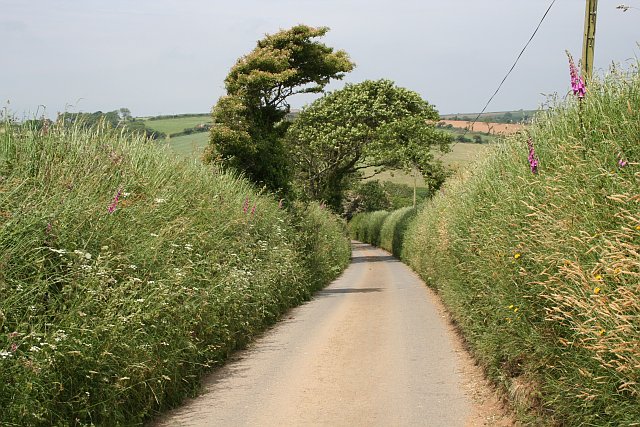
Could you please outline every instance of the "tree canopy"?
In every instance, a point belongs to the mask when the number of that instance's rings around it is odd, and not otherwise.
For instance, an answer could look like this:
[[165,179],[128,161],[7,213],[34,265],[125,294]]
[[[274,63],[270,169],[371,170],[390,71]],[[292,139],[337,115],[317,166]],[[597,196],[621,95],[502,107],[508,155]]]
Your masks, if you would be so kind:
[[352,178],[358,177],[364,169],[373,175],[387,169],[405,169],[418,168],[431,187],[439,187],[445,178],[444,169],[433,157],[432,148],[447,152],[451,137],[435,128],[440,116],[436,109],[414,92],[397,86],[390,80],[378,80],[346,85],[344,89],[330,93],[319,99],[303,110],[288,130],[286,140],[295,165],[296,181],[307,197],[325,201],[338,209],[344,191]]
[[204,155],[205,162],[216,162],[243,171],[252,181],[266,185],[270,191],[287,191],[291,177],[289,157],[284,148],[282,141],[289,123],[283,120],[290,109],[286,98],[299,93],[320,93],[331,79],[340,79],[355,67],[345,51],[336,51],[315,39],[323,36],[329,31],[327,27],[313,28],[302,24],[266,37],[258,42],[254,50],[237,61],[225,80],[227,94],[220,99],[212,110],[213,124],[210,133],[210,144]]

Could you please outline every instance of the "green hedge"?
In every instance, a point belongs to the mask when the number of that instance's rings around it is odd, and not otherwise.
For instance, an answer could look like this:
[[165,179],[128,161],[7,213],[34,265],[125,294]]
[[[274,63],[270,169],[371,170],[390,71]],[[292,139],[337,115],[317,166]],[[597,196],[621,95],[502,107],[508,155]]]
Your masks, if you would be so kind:
[[635,76],[610,75],[604,83],[593,82],[583,102],[570,99],[538,117],[528,131],[540,163],[537,175],[531,172],[528,162],[527,135],[520,135],[499,146],[490,158],[450,184],[419,215],[407,232],[403,257],[432,286],[438,289],[481,363],[518,407],[532,408],[540,420],[561,425],[629,425],[640,420],[640,350],[638,343],[640,319],[640,220],[638,199],[640,192],[640,78]]
[[198,390],[200,376],[277,319],[279,315],[337,276],[349,261],[349,248],[342,223],[316,205],[283,210],[270,196],[258,194],[245,180],[199,165],[179,162],[150,144],[103,129],[55,128],[38,130],[9,125],[0,136],[0,409],[0,425],[138,424]]
[[[428,284],[438,290],[479,362],[517,409],[522,422],[529,424],[601,426],[606,425],[634,425],[640,418],[640,228],[640,76],[612,73],[602,82],[591,82],[585,100],[569,99],[538,115],[526,132],[496,146],[485,160],[450,180],[441,191],[421,209],[406,231],[401,258],[420,274]],[[530,171],[528,143],[529,135],[539,164],[537,174]],[[367,222],[367,217],[357,217],[351,232]]]
[[364,242],[379,246],[382,226],[385,220],[390,214],[388,211],[380,210],[382,211],[377,211],[357,214],[354,216],[349,224],[349,228],[352,238]]
[[417,210],[412,207],[405,207],[392,212],[385,218],[380,231],[379,246],[390,252],[395,256],[400,257],[404,242],[406,229],[415,217]]

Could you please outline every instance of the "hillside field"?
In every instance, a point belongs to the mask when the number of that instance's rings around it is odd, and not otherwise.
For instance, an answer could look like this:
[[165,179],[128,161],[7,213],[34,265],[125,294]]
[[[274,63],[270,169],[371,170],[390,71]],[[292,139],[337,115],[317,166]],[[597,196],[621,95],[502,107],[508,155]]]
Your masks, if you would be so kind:
[[194,116],[186,116],[173,118],[159,119],[154,120],[148,119],[144,121],[145,126],[157,131],[162,132],[168,135],[182,131],[188,128],[193,128],[200,124],[208,124],[212,121],[210,116],[192,115]]
[[[179,157],[184,158],[200,159],[202,153],[208,142],[209,132],[203,132],[171,138],[160,142],[159,144],[167,147]],[[487,144],[463,143],[452,144],[452,152],[441,155],[436,153],[436,158],[440,157],[444,164],[450,168],[456,170],[470,163],[487,151]],[[177,118],[145,121],[146,125],[156,130],[166,129],[162,132],[178,132],[187,127],[192,127],[209,118],[200,116],[188,116]],[[388,181],[401,184],[413,185],[413,178],[411,174],[407,174],[401,171],[380,173],[373,178],[382,181]],[[493,142],[498,138],[493,135],[489,136],[481,134],[483,138]],[[459,128],[451,130],[442,129],[451,132],[454,137],[462,132]],[[419,177],[418,182],[418,187],[424,187],[424,181]],[[477,132],[468,132],[467,136],[472,137]]]

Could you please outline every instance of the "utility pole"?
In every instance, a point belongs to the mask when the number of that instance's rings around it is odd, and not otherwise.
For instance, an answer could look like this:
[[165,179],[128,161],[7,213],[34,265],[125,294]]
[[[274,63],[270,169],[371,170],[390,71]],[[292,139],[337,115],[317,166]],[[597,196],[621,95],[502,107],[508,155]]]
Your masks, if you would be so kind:
[[597,6],[598,0],[587,0],[586,3],[585,22],[584,29],[583,48],[582,57],[582,73],[585,80],[589,80],[593,74],[594,47],[595,41],[596,22],[597,14]]

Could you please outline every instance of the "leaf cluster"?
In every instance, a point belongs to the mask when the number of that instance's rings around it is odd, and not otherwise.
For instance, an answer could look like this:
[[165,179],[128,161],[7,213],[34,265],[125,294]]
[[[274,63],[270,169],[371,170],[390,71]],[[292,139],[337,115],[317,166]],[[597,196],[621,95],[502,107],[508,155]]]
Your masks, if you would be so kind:
[[339,79],[355,67],[345,51],[336,51],[314,39],[324,36],[329,31],[327,27],[315,28],[303,25],[299,25],[266,37],[258,42],[254,50],[237,61],[225,80],[227,94],[221,98],[213,109],[213,125],[210,132],[210,144],[204,155],[205,162],[217,161],[223,165],[242,171],[254,182],[266,185],[270,191],[287,192],[291,178],[289,156],[281,143],[289,124],[283,120],[290,109],[286,99],[294,94],[320,92],[332,78]]
[[333,189],[341,187],[341,182],[362,170],[374,168],[374,174],[386,169],[407,169],[415,167],[428,177],[441,171],[430,152],[433,147],[446,151],[451,137],[435,128],[439,116],[437,110],[413,91],[396,86],[391,80],[383,80],[367,81],[357,84],[347,84],[344,89],[325,95],[303,111],[287,132],[287,143],[295,163],[298,178],[308,196],[316,198],[334,199],[340,195],[329,194]]

